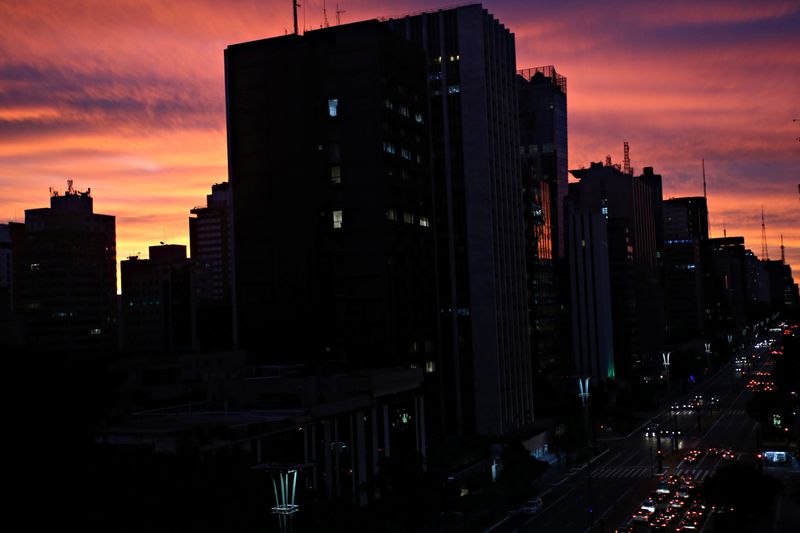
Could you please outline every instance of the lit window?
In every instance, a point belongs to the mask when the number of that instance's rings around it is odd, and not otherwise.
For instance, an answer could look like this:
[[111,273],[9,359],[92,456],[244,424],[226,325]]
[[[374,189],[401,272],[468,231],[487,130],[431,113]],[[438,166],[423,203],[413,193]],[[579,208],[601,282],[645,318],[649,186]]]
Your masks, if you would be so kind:
[[334,98],[328,100],[328,108],[329,116],[332,117],[336,117],[338,112],[338,99]]
[[384,102],[385,108],[389,110],[393,110],[394,108],[393,104],[391,100],[386,99]]
[[333,222],[333,227],[334,229],[338,229],[342,227],[343,219],[343,212],[340,210],[336,210],[332,212]]
[[605,215],[608,215],[608,207],[602,207],[601,209],[601,213]]
[[437,56],[434,60],[435,63],[440,64],[442,60],[442,58],[441,56]]
[[331,168],[330,179],[331,177],[331,182],[335,184],[340,184],[341,182],[341,167],[339,166],[332,166]]
[[40,269],[40,264],[38,263],[34,263],[30,264],[30,270],[33,271],[39,271]]
[[403,219],[405,223],[412,224],[414,223],[414,218],[413,213],[411,213],[407,212],[403,214]]
[[415,121],[420,124],[423,123],[423,117],[421,113],[415,113]]
[[423,163],[422,162],[422,156],[419,154],[417,154],[416,158],[416,162],[419,164]]
[[423,227],[427,227],[429,226],[429,222],[428,217],[422,216],[420,216],[419,219],[419,225]]
[[96,328],[89,330],[89,334],[92,335],[99,335],[102,333],[101,329],[97,328]]
[[399,114],[406,117],[409,117],[409,111],[408,107],[404,106],[400,106],[398,110]]
[[386,218],[389,220],[396,221],[397,219],[397,213],[395,209],[387,209],[386,212]]
[[425,341],[425,351],[428,352],[432,352],[433,350],[433,342],[432,340],[429,340]]
[[383,147],[384,151],[391,154],[395,154],[396,150],[395,146],[391,143],[384,141],[383,143]]
[[419,343],[416,341],[412,341],[410,344],[410,351],[413,353],[418,353],[419,351]]
[[412,158],[411,152],[409,149],[403,148],[401,150],[401,155],[404,159],[409,160],[413,159]]
[[454,86],[448,86],[448,93],[451,94],[455,94],[460,93],[460,86],[456,85],[452,85]]
[[435,363],[432,361],[427,361],[425,364],[425,372],[428,373],[433,373],[435,370]]

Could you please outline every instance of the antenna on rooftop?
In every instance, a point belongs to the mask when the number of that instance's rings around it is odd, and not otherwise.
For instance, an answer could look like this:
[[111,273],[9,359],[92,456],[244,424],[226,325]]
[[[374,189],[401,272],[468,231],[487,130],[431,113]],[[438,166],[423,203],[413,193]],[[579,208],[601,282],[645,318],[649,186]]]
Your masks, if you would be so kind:
[[606,156],[605,165],[610,167],[612,164],[612,162],[610,154]]
[[632,175],[632,171],[630,161],[629,145],[628,141],[624,141],[624,163],[623,170],[625,174]]
[[340,25],[341,23],[341,14],[345,13],[346,12],[345,10],[341,10],[340,11],[339,6],[337,3],[336,8],[336,17],[337,25]]
[[768,252],[768,248],[766,234],[764,213],[763,204],[761,208],[762,234],[762,260],[769,260]]
[[704,163],[704,159],[701,159],[702,167],[703,186],[704,198],[708,199],[707,198],[706,180]]
[[323,0],[323,24],[325,28],[329,28],[329,23],[327,17],[326,3],[325,0]]
[[73,182],[73,180],[72,179],[68,179],[67,182],[67,194],[71,194],[74,193]]
[[783,241],[783,236],[781,232],[781,247],[780,245],[781,253],[781,261],[784,265],[785,263],[785,249]]
[[297,8],[299,5],[296,0],[292,0],[293,12],[293,18],[294,34],[297,35],[298,33],[298,25],[297,12]]

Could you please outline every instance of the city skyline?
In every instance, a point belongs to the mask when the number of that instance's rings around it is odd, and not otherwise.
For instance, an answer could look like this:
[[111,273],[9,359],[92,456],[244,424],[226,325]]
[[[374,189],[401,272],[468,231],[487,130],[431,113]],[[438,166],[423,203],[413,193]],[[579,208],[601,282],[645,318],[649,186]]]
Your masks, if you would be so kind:
[[[280,35],[291,30],[291,2],[234,2],[222,8],[207,2],[188,2],[178,7],[159,2],[81,3],[82,8],[42,2],[0,6],[0,47],[5,58],[0,64],[0,219],[23,221],[24,209],[45,206],[47,187],[62,189],[68,177],[81,189],[92,187],[99,211],[117,215],[118,258],[141,252],[161,240],[188,245],[188,210],[202,203],[209,185],[227,179],[222,51],[228,44]],[[589,2],[572,2],[556,7],[541,3],[491,1],[484,4],[516,34],[518,69],[553,63],[570,81],[570,168],[586,167],[610,154],[615,162],[622,162],[622,141],[630,141],[634,169],[651,166],[664,176],[664,198],[702,194],[700,159],[705,157],[712,236],[744,235],[747,247],[761,255],[761,203],[765,209],[770,259],[779,258],[782,232],[789,264],[800,264],[800,225],[797,220],[797,125],[792,123],[792,91],[800,81],[800,59],[793,52],[800,40],[792,31],[800,20],[800,7],[785,1],[752,6],[742,2],[626,6],[609,6],[600,11]],[[340,4],[342,23],[437,8],[426,2],[349,2]],[[300,12],[300,25],[312,29],[322,24],[322,2],[307,1]],[[327,17],[332,26],[337,20],[335,4],[330,4]]]

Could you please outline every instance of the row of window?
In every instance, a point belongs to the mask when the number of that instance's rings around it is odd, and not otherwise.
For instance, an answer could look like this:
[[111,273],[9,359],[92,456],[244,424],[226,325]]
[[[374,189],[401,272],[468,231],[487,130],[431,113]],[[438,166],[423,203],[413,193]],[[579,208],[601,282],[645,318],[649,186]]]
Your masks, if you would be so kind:
[[[328,101],[328,111],[329,117],[338,117],[338,106],[339,102],[338,98],[330,98]],[[411,118],[411,113],[408,107],[404,105],[398,105],[397,108],[398,113],[404,117]],[[387,99],[384,102],[384,107],[389,110],[395,110],[395,105],[391,100]],[[414,120],[418,123],[422,124],[424,121],[423,117],[421,113],[414,113]]]
[[[411,161],[413,159],[415,159],[417,163],[422,163],[422,158],[420,154],[417,154],[415,158],[412,155],[412,153],[409,149],[400,147],[400,156],[404,159]],[[397,147],[391,142],[383,141],[383,148],[384,152],[391,154],[397,154]]]
[[[332,213],[332,224],[334,229],[340,229],[343,225],[343,210],[334,210]],[[410,224],[415,224],[415,217],[413,213],[407,212],[402,213],[403,222]],[[398,221],[398,212],[394,209],[388,209],[386,212],[386,218],[393,221]],[[422,227],[429,227],[429,218],[426,216],[419,216],[417,220],[418,224]]]

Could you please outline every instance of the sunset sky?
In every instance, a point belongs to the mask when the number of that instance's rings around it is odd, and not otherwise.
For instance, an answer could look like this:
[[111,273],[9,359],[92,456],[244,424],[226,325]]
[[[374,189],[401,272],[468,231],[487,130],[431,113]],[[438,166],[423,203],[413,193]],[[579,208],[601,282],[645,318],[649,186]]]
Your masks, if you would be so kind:
[[[100,0],[26,1],[0,0],[0,221],[24,221],[24,209],[48,206],[48,187],[63,190],[69,177],[81,191],[91,186],[96,212],[117,216],[118,259],[143,251],[160,241],[188,244],[188,218],[191,207],[203,204],[212,183],[227,180],[223,51],[227,44],[281,35],[292,27],[291,0],[253,0]],[[800,142],[800,73],[800,1],[643,1],[497,0],[483,4],[516,35],[518,68],[552,64],[568,78],[569,156],[571,169],[603,159],[608,154],[621,163],[623,141],[630,141],[633,168],[652,166],[664,176],[664,197],[702,194],[701,158],[705,158],[713,236],[721,236],[724,222],[728,235],[745,235],[747,247],[761,254],[760,209],[765,208],[770,258],[779,258],[780,233],[784,235],[787,259],[800,271]],[[343,23],[437,8],[435,2],[339,0]],[[322,0],[301,0],[300,24],[312,30],[322,23]],[[335,23],[336,0],[327,2],[329,22]]]

